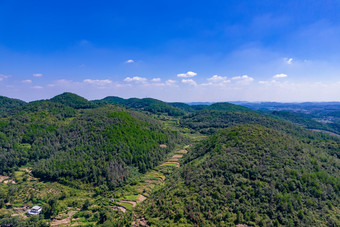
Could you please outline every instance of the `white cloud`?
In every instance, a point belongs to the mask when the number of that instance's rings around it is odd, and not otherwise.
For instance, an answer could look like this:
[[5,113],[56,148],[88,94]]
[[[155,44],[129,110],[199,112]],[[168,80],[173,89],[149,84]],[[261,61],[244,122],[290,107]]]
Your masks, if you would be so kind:
[[284,78],[288,76],[285,74],[277,74],[272,77],[274,78]]
[[161,78],[154,78],[150,81],[155,82],[160,82],[161,80]]
[[283,59],[285,63],[290,65],[291,64],[292,64],[294,59],[292,58],[285,58]]
[[104,86],[109,85],[113,83],[112,81],[107,79],[105,80],[100,80],[86,79],[82,81],[85,82],[83,83],[99,86]]
[[177,74],[178,77],[188,78],[193,77],[197,75],[197,73],[190,71],[189,71],[186,73]]
[[42,89],[44,87],[40,86],[34,86],[31,88],[36,89]]
[[36,73],[32,75],[35,77],[42,77],[44,75],[40,73]]
[[127,77],[123,80],[126,82],[135,82],[144,83],[148,80],[146,78],[142,77],[134,76],[136,77]]
[[175,85],[177,82],[176,80],[167,80],[165,83],[166,85],[171,86]]
[[254,81],[254,78],[248,76],[248,75],[244,75],[242,76],[238,76],[230,78],[235,81],[236,81],[236,83],[240,84],[245,85],[249,84]]
[[23,80],[20,82],[28,84],[32,83],[32,80]]
[[132,59],[128,59],[130,60],[125,61],[125,63],[132,63],[136,62]]
[[269,84],[271,82],[269,81],[260,81],[257,83],[262,84]]
[[182,81],[181,82],[185,84],[188,84],[192,86],[196,86],[198,84],[192,79],[182,79]]
[[291,58],[287,60],[287,64],[292,64],[293,60],[293,58]]
[[0,74],[0,81],[1,81],[8,78],[9,76],[2,74]]
[[209,81],[208,83],[204,83],[200,85],[206,86],[213,85],[222,86],[226,85],[226,84],[231,82],[231,80],[230,80],[226,77],[221,76],[217,75],[215,75],[207,79]]
[[211,77],[206,80],[213,82],[214,83],[227,83],[231,81],[226,78],[228,77],[218,76],[220,75],[215,75]]

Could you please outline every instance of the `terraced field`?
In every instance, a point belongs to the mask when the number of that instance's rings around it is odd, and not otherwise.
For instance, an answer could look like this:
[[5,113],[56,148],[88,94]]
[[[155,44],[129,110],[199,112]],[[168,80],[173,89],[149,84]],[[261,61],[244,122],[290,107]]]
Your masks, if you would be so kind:
[[153,170],[148,172],[141,176],[140,181],[133,185],[127,185],[119,192],[123,194],[118,198],[114,199],[116,206],[112,206],[113,209],[120,208],[124,213],[127,210],[132,210],[138,203],[142,202],[148,198],[154,189],[162,184],[166,178],[166,175],[170,174],[174,169],[180,167],[180,160],[188,151],[184,149],[176,150],[169,155],[169,159],[158,166]]

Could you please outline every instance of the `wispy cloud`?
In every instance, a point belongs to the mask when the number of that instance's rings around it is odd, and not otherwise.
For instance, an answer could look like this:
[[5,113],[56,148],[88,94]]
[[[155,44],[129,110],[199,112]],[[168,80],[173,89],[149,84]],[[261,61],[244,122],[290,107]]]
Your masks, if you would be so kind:
[[6,79],[10,77],[8,75],[0,74],[0,81],[4,81],[2,80]]
[[293,63],[293,58],[284,58],[285,63],[290,65],[291,64]]
[[136,77],[127,77],[123,80],[126,82],[135,82],[144,83],[148,80],[146,78],[142,77],[134,76]]
[[188,73],[183,73],[177,74],[177,77],[188,78],[193,77],[197,75],[197,73],[190,71],[186,72]]
[[43,87],[41,86],[34,86],[31,88],[36,89],[43,89]]
[[255,79],[247,75],[242,75],[244,76],[239,76],[233,77],[230,79],[234,81],[238,84],[245,85],[247,85],[253,82],[254,80]]
[[197,83],[192,79],[182,79],[182,81],[181,82],[185,84],[187,84],[193,86],[197,86]]
[[104,86],[111,85],[113,82],[112,81],[107,79],[103,80],[93,79],[87,79],[83,80],[84,83],[89,84],[90,84],[98,86]]
[[276,79],[279,78],[284,78],[288,76],[285,74],[277,74],[272,77]]
[[44,75],[40,73],[36,73],[32,75],[35,77],[42,77]]
[[136,62],[132,59],[128,59],[130,60],[126,60],[125,63],[132,63]]
[[154,78],[150,81],[155,82],[160,82],[161,80],[161,78]]
[[23,80],[20,82],[27,84],[33,83],[32,82],[32,80]]
[[176,80],[168,80],[164,83],[169,86],[173,86],[178,82]]

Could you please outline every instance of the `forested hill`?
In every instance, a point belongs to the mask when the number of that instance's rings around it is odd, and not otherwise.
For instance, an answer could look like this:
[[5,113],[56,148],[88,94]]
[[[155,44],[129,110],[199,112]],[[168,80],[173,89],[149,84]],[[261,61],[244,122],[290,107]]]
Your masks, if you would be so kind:
[[226,102],[212,103],[214,104],[208,105],[191,105],[183,103],[177,102],[173,102],[175,103],[168,103],[171,105],[178,108],[190,113],[203,110],[209,110],[224,111],[251,112],[255,112],[249,108],[242,106],[233,104]]
[[118,104],[128,108],[131,108],[137,110],[141,110],[149,112],[155,114],[167,114],[170,116],[183,116],[185,113],[185,111],[160,100],[149,98],[145,98],[141,99],[135,98],[125,99],[118,97],[113,96],[109,96],[101,100],[95,100],[94,103],[101,104]]
[[158,191],[138,210],[144,214],[151,224],[158,226],[190,225],[205,226],[220,226],[242,224],[253,226],[339,226],[340,172],[340,165],[339,160],[336,156],[340,148],[340,143],[332,140],[312,144],[294,136],[258,125],[245,125],[233,126],[218,132],[190,150],[189,155],[181,169],[173,175],[163,188]]
[[72,93],[66,92],[65,93],[58,95],[49,100],[52,102],[59,103],[60,103],[71,107],[77,109],[82,109],[99,107],[96,104],[82,97]]
[[4,115],[5,113],[6,115],[9,114],[9,113],[14,111],[19,107],[24,106],[26,103],[23,101],[16,99],[12,99],[7,97],[1,96],[0,97],[0,116]]
[[[164,159],[165,154],[171,150],[176,143],[180,143],[181,136],[174,131],[168,130],[156,120],[142,113],[108,104],[96,107],[87,100],[72,94],[66,93],[49,100],[37,101],[23,104],[19,102],[9,111],[14,112],[0,119],[0,175],[10,175],[14,170],[23,165],[29,164],[33,166],[33,176],[48,180],[57,181],[78,186],[85,184],[99,185],[104,184],[112,188],[122,184],[133,174],[151,169]],[[159,144],[166,144],[167,148],[161,148]]]

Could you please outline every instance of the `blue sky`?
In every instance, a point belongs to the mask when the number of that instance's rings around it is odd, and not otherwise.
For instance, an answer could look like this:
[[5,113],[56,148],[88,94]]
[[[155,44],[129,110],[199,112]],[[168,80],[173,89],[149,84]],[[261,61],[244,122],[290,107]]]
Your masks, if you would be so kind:
[[167,101],[282,101],[286,102],[299,101],[340,101],[340,2],[334,0],[314,1],[289,0],[285,1],[270,0],[248,1],[159,1],[62,1],[32,1],[0,0],[0,95],[22,99],[26,101],[50,98],[65,91],[73,92],[89,99],[97,99],[112,95],[126,98],[133,97],[152,97]]

